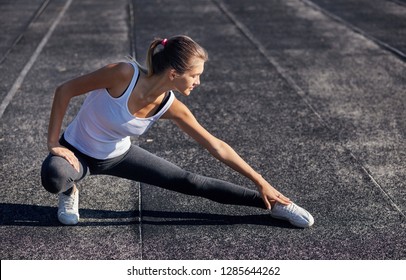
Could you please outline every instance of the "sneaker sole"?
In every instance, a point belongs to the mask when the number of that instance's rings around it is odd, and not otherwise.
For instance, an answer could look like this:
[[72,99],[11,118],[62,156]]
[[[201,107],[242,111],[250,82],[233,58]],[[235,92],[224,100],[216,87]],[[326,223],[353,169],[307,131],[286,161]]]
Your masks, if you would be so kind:
[[78,217],[74,219],[68,218],[70,219],[65,219],[64,216],[66,215],[60,214],[62,215],[58,215],[58,218],[59,222],[65,225],[74,225],[78,224],[79,220],[79,217]]
[[274,215],[271,214],[271,217],[278,219],[287,221],[291,223],[293,225],[297,227],[303,228],[307,228],[312,226],[314,224],[314,220],[312,216],[309,217],[312,217],[308,220],[304,220],[303,224],[301,223],[299,224],[294,221],[292,221],[287,218],[282,216]]

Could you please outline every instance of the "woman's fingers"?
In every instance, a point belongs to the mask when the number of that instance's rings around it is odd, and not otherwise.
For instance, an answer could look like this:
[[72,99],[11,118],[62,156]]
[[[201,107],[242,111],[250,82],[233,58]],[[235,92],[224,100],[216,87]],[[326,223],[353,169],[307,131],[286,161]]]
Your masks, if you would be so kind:
[[287,205],[291,203],[290,199],[283,195],[284,194],[279,193],[276,195],[277,199],[275,200],[283,204]]
[[261,195],[267,209],[271,209],[271,206],[275,204],[277,202],[284,205],[288,205],[292,203],[290,199],[284,195],[264,180],[258,185],[258,189]]
[[271,205],[276,202],[280,203],[284,205],[289,205],[291,202],[291,200],[282,194],[276,191],[269,190],[269,191],[263,194],[264,202],[267,209],[271,209]]
[[77,172],[79,172],[80,171],[79,166],[79,162],[76,156],[73,153],[71,154],[66,157],[65,157],[70,164],[74,167]]
[[289,205],[291,202],[289,198],[282,196],[280,198],[279,196],[277,201],[282,204],[287,205]]
[[56,147],[52,148],[51,153],[57,156],[59,156],[67,160],[74,168],[77,172],[80,172],[79,161],[78,159],[72,151],[62,146],[58,146],[60,147]]
[[266,209],[271,209],[271,204],[269,199],[263,199],[266,207]]

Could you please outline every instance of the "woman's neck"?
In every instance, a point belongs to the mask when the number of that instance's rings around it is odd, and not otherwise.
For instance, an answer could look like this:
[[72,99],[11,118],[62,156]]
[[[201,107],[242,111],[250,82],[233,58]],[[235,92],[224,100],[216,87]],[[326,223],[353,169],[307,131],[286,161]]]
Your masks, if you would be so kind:
[[170,80],[166,78],[166,75],[153,75],[152,77],[148,77],[143,73],[141,73],[138,83],[137,82],[138,89],[136,94],[139,98],[147,103],[150,103],[156,100],[160,96],[168,91],[172,89]]

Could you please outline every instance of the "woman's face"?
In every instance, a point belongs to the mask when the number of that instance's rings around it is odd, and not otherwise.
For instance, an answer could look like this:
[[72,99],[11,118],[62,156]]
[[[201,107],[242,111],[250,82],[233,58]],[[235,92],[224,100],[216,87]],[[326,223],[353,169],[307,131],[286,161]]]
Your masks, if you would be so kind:
[[196,59],[193,64],[192,68],[186,72],[182,74],[178,75],[176,75],[173,81],[175,86],[175,90],[187,96],[189,95],[194,88],[200,84],[200,75],[203,73],[204,69],[204,60],[200,59]]

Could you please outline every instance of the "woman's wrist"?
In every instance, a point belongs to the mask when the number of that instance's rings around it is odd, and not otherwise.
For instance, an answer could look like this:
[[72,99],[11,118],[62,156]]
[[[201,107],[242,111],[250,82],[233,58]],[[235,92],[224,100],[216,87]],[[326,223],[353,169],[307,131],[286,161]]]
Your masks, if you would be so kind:
[[53,150],[51,149],[57,147],[60,145],[59,142],[60,141],[54,142],[49,142],[48,140],[47,146],[49,151]]
[[263,187],[266,182],[266,181],[262,176],[261,174],[257,173],[253,176],[252,180],[258,188],[259,187]]

